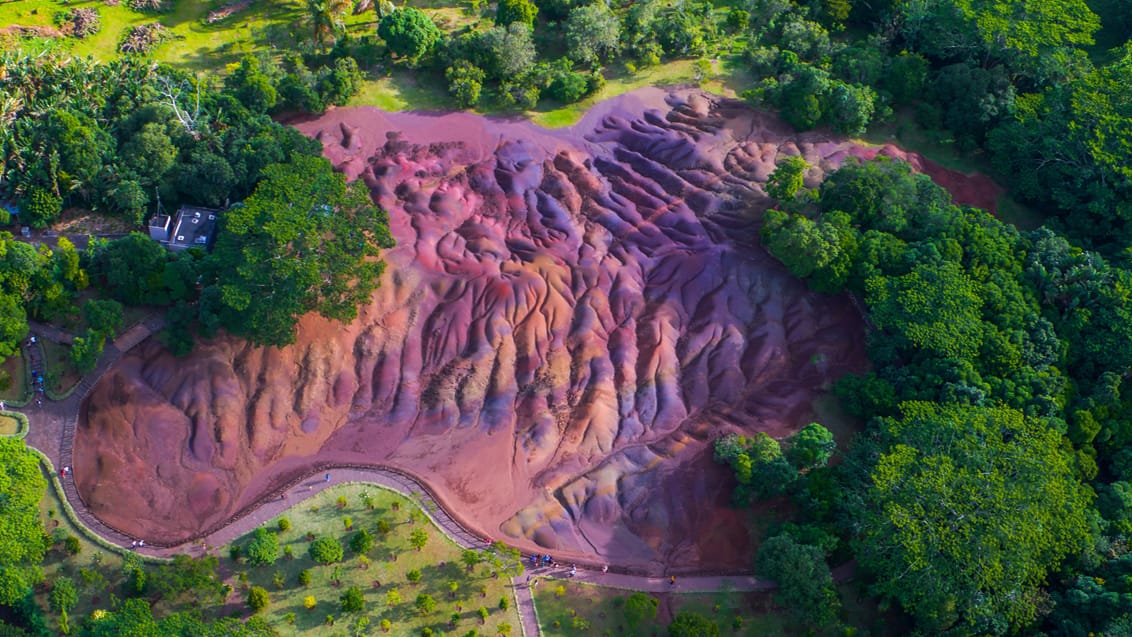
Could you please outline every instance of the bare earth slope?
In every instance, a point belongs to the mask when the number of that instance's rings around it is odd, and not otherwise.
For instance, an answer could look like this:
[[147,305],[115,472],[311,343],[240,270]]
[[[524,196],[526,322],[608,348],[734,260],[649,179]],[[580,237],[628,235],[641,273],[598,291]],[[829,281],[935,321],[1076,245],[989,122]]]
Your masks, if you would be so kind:
[[429,482],[459,517],[493,537],[647,567],[743,568],[750,548],[741,523],[727,506],[728,477],[710,461],[710,441],[727,431],[790,433],[809,421],[811,400],[824,384],[865,365],[862,324],[846,298],[811,294],[756,244],[759,213],[768,203],[760,186],[781,155],[802,153],[816,167],[810,180],[849,156],[876,153],[821,134],[797,135],[769,115],[755,113],[740,103],[694,92],[647,89],[601,104],[573,129],[554,131],[466,114],[387,114],[371,109],[338,110],[298,128],[323,140],[328,158],[350,175],[362,177],[389,212],[398,247],[387,253],[388,272],[371,305],[349,326],[307,316],[292,347],[255,349],[231,337],[204,343],[188,359],[174,360],[156,341],[140,345],[105,376],[87,399],[77,433],[74,474],[92,512],[112,525],[153,541],[187,538],[218,523],[318,460],[381,463],[409,469]]

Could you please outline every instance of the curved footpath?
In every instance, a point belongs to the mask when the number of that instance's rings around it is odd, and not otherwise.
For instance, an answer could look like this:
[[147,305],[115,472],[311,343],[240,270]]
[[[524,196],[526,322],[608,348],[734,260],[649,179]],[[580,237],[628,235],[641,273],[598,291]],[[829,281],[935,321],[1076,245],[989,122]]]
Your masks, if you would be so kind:
[[[154,558],[166,558],[179,553],[198,555],[237,539],[307,499],[332,486],[350,483],[371,483],[417,500],[425,512],[446,535],[462,548],[485,549],[495,540],[477,535],[458,522],[420,479],[392,467],[328,464],[320,464],[306,474],[198,538],[174,545],[161,547],[147,546],[138,552]],[[608,572],[602,572],[601,564],[574,562],[578,569],[572,577],[566,564],[536,567],[512,580],[524,636],[533,637],[541,634],[530,588],[542,577],[572,579],[580,582],[629,590],[658,593],[667,592],[767,591],[776,588],[773,583],[750,576],[714,575],[680,575],[674,585],[668,578],[639,574],[619,565],[608,565]],[[84,377],[69,395],[58,401],[49,401],[38,389],[25,411],[31,426],[25,442],[40,451],[59,469],[72,465],[74,436],[82,401],[105,372],[127,351],[161,329],[165,324],[159,315],[152,315],[125,332],[106,347],[94,371]],[[62,478],[63,496],[87,529],[105,541],[126,549],[135,539],[103,523],[91,513],[77,491],[71,473]],[[53,327],[33,324],[33,334],[57,336]],[[31,354],[33,369],[41,369],[43,362],[36,354]],[[320,476],[329,473],[329,482]]]

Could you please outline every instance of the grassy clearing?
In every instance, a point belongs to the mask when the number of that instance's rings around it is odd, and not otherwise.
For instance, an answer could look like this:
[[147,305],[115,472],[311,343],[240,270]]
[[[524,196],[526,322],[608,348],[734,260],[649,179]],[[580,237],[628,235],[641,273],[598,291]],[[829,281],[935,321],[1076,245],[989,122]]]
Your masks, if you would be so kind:
[[42,347],[46,370],[37,370],[44,376],[45,392],[51,397],[63,397],[81,380],[81,375],[75,368],[70,357],[70,346],[59,344],[47,339],[38,340]]
[[[230,567],[238,572],[231,582],[237,588],[229,602],[244,598],[239,572],[247,573],[247,586],[261,586],[269,591],[270,605],[263,614],[282,635],[339,635],[365,617],[372,633],[377,635],[382,618],[392,623],[391,635],[419,634],[425,626],[446,634],[462,634],[474,629],[486,635],[495,635],[501,624],[510,624],[513,635],[519,635],[519,622],[508,577],[492,577],[493,567],[482,563],[471,573],[459,562],[463,551],[425,518],[412,522],[420,509],[401,495],[369,485],[347,485],[330,489],[291,509],[286,516],[292,527],[278,536],[283,549],[291,548],[293,558],[282,557],[274,566],[248,567],[241,563]],[[346,548],[346,559],[338,564],[318,565],[308,556],[309,535],[336,537]],[[343,615],[339,599],[352,585],[361,589],[366,600],[364,612]],[[349,548],[350,537],[363,527],[378,537],[373,548],[365,556],[369,563]],[[429,594],[436,602],[435,611],[422,615],[413,605],[419,594]],[[416,552],[410,545],[410,535],[420,529],[429,537],[424,549]],[[379,519],[388,522],[393,529],[383,539],[376,530]],[[299,573],[308,569],[312,580],[306,587],[298,583]],[[387,596],[392,589],[398,590],[401,601],[391,606]],[[407,575],[414,569],[421,573],[419,584],[410,582]],[[313,596],[317,603],[312,610],[303,605],[306,596]],[[488,619],[482,624],[477,612],[482,606],[488,610]],[[363,505],[363,492],[372,498],[374,510]],[[353,530],[345,529],[344,520],[352,517]],[[508,610],[499,610],[500,599],[507,599]],[[278,519],[270,521],[267,528],[278,529]],[[338,497],[346,498],[346,507],[339,507]],[[458,585],[455,594],[450,591],[450,581]],[[327,616],[334,616],[334,625],[327,624]],[[294,613],[294,624],[288,623],[290,613]],[[452,615],[459,616],[453,626]],[[276,586],[277,577],[284,583]]]
[[662,611],[657,619],[646,619],[634,628],[626,621],[625,600],[633,593],[616,589],[559,580],[541,580],[534,590],[542,637],[562,637],[582,635],[664,635],[665,616],[672,616],[683,610],[692,611],[713,619],[721,627],[721,634],[745,637],[792,634],[781,615],[775,613],[768,596],[748,593],[724,592],[712,594],[664,594],[656,596],[661,603]]
[[16,405],[25,404],[30,400],[32,391],[27,371],[27,366],[22,345],[18,352],[4,360],[0,367],[0,378],[7,378],[9,382],[5,385],[0,383],[0,401]]
[[[64,577],[71,578],[79,590],[79,603],[71,613],[73,626],[75,618],[88,616],[95,608],[106,608],[109,593],[121,594],[114,589],[121,584],[123,559],[118,554],[102,549],[71,523],[64,513],[63,505],[54,489],[49,487],[40,503],[40,512],[45,528],[54,542],[43,564],[45,581],[49,583]],[[41,608],[48,608],[49,587],[42,590],[37,589],[36,598]],[[72,554],[65,549],[64,539],[70,536],[75,538],[72,542],[78,542],[78,553]],[[49,613],[53,626],[57,627],[56,618]]]
[[[634,629],[629,627],[625,614],[625,601],[632,592],[586,584],[556,580],[540,580],[535,593],[542,637],[573,637],[579,635],[637,635],[642,636],[665,635],[666,620],[682,611],[691,611],[712,619],[719,625],[721,635],[740,637],[763,637],[768,635],[795,636],[811,634],[803,627],[797,625],[774,603],[772,594],[760,593],[719,592],[712,594],[663,594],[655,596],[661,601],[658,619],[644,621]],[[909,634],[912,627],[897,613],[880,611],[876,603],[857,583],[846,583],[837,587],[843,605],[842,620],[846,625],[857,628],[859,633],[885,637]]]
[[984,156],[980,153],[961,153],[949,133],[943,133],[926,131],[916,123],[914,114],[911,109],[902,109],[896,113],[891,121],[874,123],[862,140],[867,143],[879,145],[891,143],[897,145],[905,150],[916,152],[946,168],[966,174],[977,172],[988,172],[989,167]]
[[[353,484],[331,488],[294,507],[285,516],[292,523],[288,531],[279,531],[279,518],[271,520],[266,527],[278,533],[282,552],[275,565],[258,567],[230,559],[230,546],[219,547],[220,563],[216,576],[233,590],[220,604],[207,604],[200,608],[207,620],[227,616],[248,617],[251,613],[245,602],[249,588],[256,585],[268,590],[269,606],[261,613],[281,635],[353,635],[364,623],[369,627],[362,634],[380,634],[381,619],[389,619],[392,635],[419,635],[425,626],[439,633],[462,635],[473,629],[484,635],[495,635],[510,624],[512,636],[521,631],[508,576],[492,577],[497,568],[485,561],[469,573],[461,562],[462,550],[432,525],[415,504],[395,493],[370,485]],[[79,588],[79,603],[71,614],[72,622],[110,604],[110,595],[126,597],[125,557],[101,549],[70,524],[54,491],[49,489],[40,506],[42,518],[55,543],[43,566],[47,583],[69,576]],[[345,548],[345,559],[337,564],[318,565],[308,555],[308,535],[337,538]],[[340,598],[350,586],[360,588],[366,603],[363,612],[342,613]],[[350,537],[363,527],[376,535],[376,541],[364,558],[350,549]],[[188,599],[168,600],[152,597],[155,618],[190,609]],[[437,602],[434,611],[423,615],[414,605],[419,594],[428,594]],[[427,534],[427,543],[420,552],[410,547],[410,535],[418,529]],[[392,528],[384,538],[377,533],[379,519],[388,522]],[[64,539],[74,535],[78,553],[67,552]],[[42,608],[47,608],[48,585],[37,591]],[[141,564],[152,582],[158,575],[157,566]],[[390,589],[398,590],[402,600],[390,606],[388,596]],[[308,570],[311,583],[302,586],[298,574]],[[409,582],[409,572],[416,570],[422,574],[418,583]],[[363,493],[372,497],[372,511],[363,502]],[[307,610],[303,599],[314,597],[314,607]],[[482,607],[488,611],[483,624],[477,611]],[[353,529],[347,530],[343,520],[350,516]],[[500,599],[507,599],[508,609],[500,610]],[[344,507],[338,505],[339,496],[347,499]],[[454,594],[450,589],[452,581],[458,586]],[[246,538],[234,543],[242,548]],[[49,613],[52,623],[58,618]]]
[[12,436],[18,434],[20,429],[20,421],[14,417],[0,414],[0,436]]

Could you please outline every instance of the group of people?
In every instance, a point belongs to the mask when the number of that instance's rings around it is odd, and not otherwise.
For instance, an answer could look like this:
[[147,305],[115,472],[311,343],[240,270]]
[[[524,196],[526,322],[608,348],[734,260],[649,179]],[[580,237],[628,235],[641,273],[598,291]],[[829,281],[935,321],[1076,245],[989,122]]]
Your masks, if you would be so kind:
[[[548,554],[542,555],[532,554],[529,559],[533,568],[537,567],[541,564],[542,566],[556,568],[560,565],[554,560],[552,556]],[[571,564],[569,572],[569,576],[574,577],[578,571],[576,565]],[[601,569],[601,573],[604,574],[608,572],[608,565],[603,565]]]

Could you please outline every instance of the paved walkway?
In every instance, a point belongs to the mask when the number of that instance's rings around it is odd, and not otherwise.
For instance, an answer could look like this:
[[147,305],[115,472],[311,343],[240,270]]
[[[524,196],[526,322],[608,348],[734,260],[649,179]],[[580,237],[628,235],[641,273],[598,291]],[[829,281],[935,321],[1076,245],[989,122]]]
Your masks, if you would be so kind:
[[[470,530],[457,520],[422,481],[403,471],[390,467],[324,463],[311,468],[309,473],[265,496],[257,503],[191,540],[165,546],[148,545],[137,550],[148,556],[167,557],[181,553],[199,555],[235,540],[308,498],[336,485],[347,483],[371,483],[416,499],[435,524],[460,547],[480,550],[487,549],[493,541]],[[656,593],[671,592],[767,591],[775,588],[774,583],[749,576],[715,575],[678,575],[675,585],[668,578],[645,575],[617,565],[608,565],[608,572],[603,572],[601,564],[564,561],[570,558],[550,554],[561,561],[553,566],[538,566],[512,580],[524,636],[535,637],[540,634],[531,588],[542,578],[568,579],[603,586]],[[62,401],[48,401],[39,392],[24,411],[31,424],[26,443],[47,455],[58,469],[72,465],[74,433],[83,400],[104,373],[127,351],[161,329],[164,323],[160,316],[153,315],[128,330],[112,343],[107,344],[95,370],[83,378],[73,393]],[[90,530],[109,542],[125,548],[133,546],[134,538],[107,525],[90,513],[69,474],[62,480],[64,495],[78,517]],[[58,336],[43,326],[35,325],[37,336],[47,335]],[[42,365],[34,353],[31,363]]]

